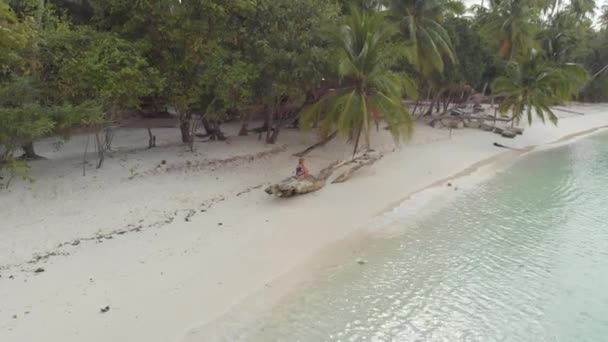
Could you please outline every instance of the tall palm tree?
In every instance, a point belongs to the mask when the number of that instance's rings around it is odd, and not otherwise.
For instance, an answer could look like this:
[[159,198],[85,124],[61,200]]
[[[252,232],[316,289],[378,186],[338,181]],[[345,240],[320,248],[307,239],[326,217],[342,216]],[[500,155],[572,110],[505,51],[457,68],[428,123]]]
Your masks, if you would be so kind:
[[499,1],[495,0],[490,2],[490,7],[489,11],[482,12],[480,20],[482,25],[482,33],[490,40],[497,40],[498,44],[498,56],[503,59],[507,60],[511,60],[520,53],[524,53],[530,50],[535,44],[534,40],[536,27],[534,22],[538,17],[540,8],[533,6],[530,1],[524,0],[507,0]]
[[389,5],[392,15],[400,22],[401,30],[405,37],[408,45],[410,47],[408,56],[410,61],[425,77],[435,72],[442,73],[445,67],[445,61],[455,63],[455,57],[451,41],[447,32],[441,25],[446,13],[450,12],[461,13],[465,11],[462,2],[447,0],[390,0]]
[[519,122],[525,114],[530,125],[534,114],[544,123],[546,119],[557,125],[558,118],[550,108],[570,99],[579,92],[580,88],[588,79],[586,71],[580,66],[573,64],[565,64],[557,66],[548,65],[539,54],[532,53],[528,59],[521,63],[509,62],[506,75],[496,79],[492,86],[494,95],[504,98],[498,110],[503,114],[511,113],[514,122]]
[[390,71],[391,58],[387,54],[387,50],[393,51],[390,40],[398,32],[381,13],[351,8],[350,13],[341,27],[337,39],[339,46],[339,57],[337,63],[337,70],[341,80],[341,87],[331,92],[302,114],[301,124],[303,128],[310,128],[318,122],[321,133],[325,135],[336,129],[354,143],[354,153],[358,149],[360,137],[364,136],[364,148],[371,148],[370,132],[374,123],[378,124],[381,119],[385,120],[395,139],[408,137],[412,131],[414,124],[409,112],[401,101],[405,93],[415,94],[416,88],[411,80],[403,75],[399,75]]

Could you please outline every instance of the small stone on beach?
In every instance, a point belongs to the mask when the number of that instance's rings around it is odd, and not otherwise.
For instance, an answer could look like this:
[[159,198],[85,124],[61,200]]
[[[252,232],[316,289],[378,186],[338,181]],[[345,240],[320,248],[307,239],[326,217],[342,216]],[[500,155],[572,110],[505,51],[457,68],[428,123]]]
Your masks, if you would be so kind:
[[101,314],[102,313],[105,313],[109,311],[110,309],[110,307],[108,306],[106,306],[100,309]]
[[367,263],[368,262],[362,259],[360,259],[356,262],[360,265],[363,265]]
[[37,268],[34,272],[36,273],[40,273],[45,272],[45,269],[41,267],[39,268]]
[[80,244],[80,240],[75,240],[77,241],[72,242],[72,246],[76,246]]

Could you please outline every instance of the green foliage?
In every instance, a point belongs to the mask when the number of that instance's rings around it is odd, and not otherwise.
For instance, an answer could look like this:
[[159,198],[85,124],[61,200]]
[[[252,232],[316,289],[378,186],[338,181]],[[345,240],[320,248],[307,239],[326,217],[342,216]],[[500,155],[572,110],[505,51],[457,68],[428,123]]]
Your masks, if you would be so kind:
[[19,22],[13,11],[4,1],[0,1],[0,75],[5,74],[20,61],[20,53],[27,45],[30,38],[27,27],[24,23]]
[[425,77],[429,77],[433,73],[443,73],[446,61],[453,64],[456,62],[450,37],[442,25],[443,20],[447,12],[463,12],[463,7],[461,2],[445,0],[391,0],[390,7],[392,14],[399,23],[408,47],[408,59]]
[[45,91],[48,98],[57,101],[68,99],[76,104],[88,100],[97,101],[107,113],[114,113],[119,110],[138,108],[140,97],[150,94],[153,90],[152,86],[159,81],[159,77],[154,69],[150,68],[147,62],[141,55],[137,47],[111,33],[96,32],[87,28],[73,28],[66,24],[62,24],[45,32],[45,39],[41,49],[41,61],[43,68],[42,77],[47,87]]
[[[255,21],[262,24],[258,26],[259,34],[254,36],[250,52],[259,57],[260,76],[256,82],[257,96],[264,97],[269,103],[274,104],[276,98],[285,95],[295,98],[302,97],[306,90],[314,89],[328,70],[327,62],[333,51],[326,49],[326,41],[322,36],[323,30],[328,30],[327,24],[337,17],[336,7],[326,1],[315,0],[311,1],[295,2],[287,0],[272,1],[268,0],[256,15]],[[266,21],[262,18],[277,18],[273,21]]]
[[608,29],[608,5],[604,5],[602,8],[602,12],[601,12],[599,20],[604,30]]
[[550,108],[569,100],[578,93],[579,89],[588,79],[586,71],[578,65],[570,64],[551,66],[539,55],[533,54],[529,59],[520,63],[516,62],[509,63],[506,75],[497,78],[493,85],[493,93],[503,98],[498,110],[503,114],[511,113],[512,116],[518,123],[525,114],[530,125],[533,118],[533,111],[544,123],[547,118],[553,123],[557,125],[558,118]]
[[341,86],[308,110],[302,118],[302,126],[310,128],[317,120],[324,135],[335,129],[355,142],[355,152],[362,133],[366,148],[370,147],[370,132],[372,125],[383,119],[387,122],[395,139],[406,138],[411,134],[414,123],[408,111],[402,103],[402,99],[408,89],[415,96],[415,85],[405,76],[391,72],[387,57],[383,52],[389,45],[392,37],[397,33],[397,29],[388,22],[382,14],[352,8],[339,32],[337,43],[340,47],[339,56],[336,67],[341,78]]
[[471,19],[462,17],[451,17],[446,20],[445,26],[453,43],[458,62],[457,66],[448,70],[447,75],[454,81],[467,84],[480,91],[488,80],[488,74],[491,73],[495,62],[491,53],[484,43],[479,31],[479,28]]
[[517,0],[509,0],[505,1],[490,1],[490,10],[479,10],[478,14],[481,25],[481,32],[490,46],[493,46],[499,57],[507,60],[511,60],[525,54],[537,45],[534,38],[538,30],[538,23],[540,16],[540,8],[536,7],[533,1]]

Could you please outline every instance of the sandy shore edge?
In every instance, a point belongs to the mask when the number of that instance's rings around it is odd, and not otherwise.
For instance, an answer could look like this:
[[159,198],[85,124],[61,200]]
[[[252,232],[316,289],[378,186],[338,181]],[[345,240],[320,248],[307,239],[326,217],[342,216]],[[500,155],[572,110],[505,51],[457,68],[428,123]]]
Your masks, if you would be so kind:
[[[444,183],[451,181],[464,189],[467,177],[473,183],[481,180],[484,172],[520,153],[494,147],[494,141],[518,149],[541,149],[573,141],[608,125],[608,107],[604,105],[574,105],[575,110],[587,112],[585,116],[563,116],[558,127],[534,124],[515,140],[508,140],[494,134],[475,130],[455,130],[450,140],[446,131],[418,127],[418,141],[394,151],[389,137],[374,137],[387,155],[377,164],[360,172],[347,183],[329,186],[317,193],[288,200],[270,198],[258,187],[293,171],[294,154],[316,138],[294,133],[282,137],[287,149],[272,156],[224,165],[207,166],[203,160],[222,160],[234,155],[255,155],[272,149],[243,138],[189,155],[176,146],[169,149],[118,154],[104,169],[84,177],[76,177],[81,171],[79,150],[60,164],[44,160],[35,165],[36,183],[0,196],[4,226],[0,227],[1,264],[23,266],[0,270],[0,341],[105,341],[109,340],[186,341],[226,340],[225,333],[243,324],[233,313],[243,307],[251,315],[265,310],[307,281],[313,281],[315,272],[327,267],[326,261],[341,263],[327,258],[325,251],[342,256],[342,262],[351,262],[361,241],[365,241],[375,218],[401,204],[409,197],[424,208],[428,203],[417,198],[423,193],[447,190]],[[317,168],[338,157],[349,153],[351,148],[338,141],[311,154],[309,161],[312,168]],[[62,247],[61,253],[32,264],[25,262],[42,251],[51,250],[64,241],[73,242]],[[171,172],[161,169],[161,160],[176,166],[187,164],[193,158],[202,158],[200,169],[193,170],[177,167]],[[105,236],[119,227],[135,227],[139,224],[148,228],[98,239],[75,241],[83,237]],[[107,313],[99,313],[105,305],[111,308]],[[46,272],[34,273],[37,267],[43,267]],[[45,155],[61,155],[49,149]],[[419,215],[418,207],[410,215]]]
[[[178,340],[184,342],[207,341],[224,341],[247,340],[250,333],[255,333],[257,326],[272,309],[279,306],[315,282],[318,276],[329,272],[343,264],[357,262],[361,251],[376,238],[388,238],[405,234],[401,227],[394,227],[396,219],[385,219],[380,223],[373,220],[391,211],[400,210],[402,215],[417,215],[416,219],[422,219],[456,198],[461,194],[494,177],[511,166],[525,156],[561,147],[592,136],[608,132],[608,125],[601,125],[560,136],[551,140],[528,145],[516,144],[516,150],[503,150],[483,159],[476,161],[462,169],[446,177],[428,184],[407,194],[402,198],[391,203],[370,217],[368,221],[342,238],[323,246],[310,258],[286,272],[267,282],[264,289],[257,291],[225,311],[223,315],[214,320],[193,328],[186,333],[185,337]],[[455,189],[462,192],[455,194]]]

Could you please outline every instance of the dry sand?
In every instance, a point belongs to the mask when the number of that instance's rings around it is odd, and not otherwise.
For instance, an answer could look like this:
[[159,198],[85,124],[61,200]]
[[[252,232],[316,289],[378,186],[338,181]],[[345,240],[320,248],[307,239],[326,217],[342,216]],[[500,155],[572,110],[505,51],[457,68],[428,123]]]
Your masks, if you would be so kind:
[[[231,137],[228,142],[197,143],[197,152],[192,153],[178,143],[178,129],[155,129],[160,147],[147,151],[147,133],[140,129],[120,130],[115,140],[116,150],[100,171],[88,166],[86,176],[82,176],[82,149],[87,137],[79,136],[60,146],[57,139],[48,139],[37,144],[38,153],[49,159],[33,162],[33,183],[17,181],[0,193],[0,341],[206,341],[219,338],[218,331],[209,332],[243,302],[253,297],[276,299],[283,294],[273,285],[283,275],[310,260],[324,248],[366,227],[376,217],[415,192],[439,184],[473,166],[510,151],[493,146],[494,141],[517,148],[542,146],[608,125],[608,105],[576,105],[569,108],[587,115],[558,112],[562,118],[558,127],[535,124],[515,140],[504,139],[494,134],[468,129],[449,132],[420,125],[412,141],[396,149],[386,131],[373,136],[374,146],[387,154],[379,163],[361,171],[345,184],[329,185],[319,192],[293,199],[281,200],[269,197],[262,190],[263,186],[291,174],[297,159],[291,155],[316,141],[314,135],[285,130],[277,145],[264,145],[253,137]],[[335,141],[309,155],[308,163],[313,172],[336,159],[348,158],[352,148],[342,141]]]

